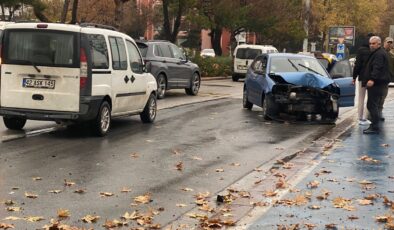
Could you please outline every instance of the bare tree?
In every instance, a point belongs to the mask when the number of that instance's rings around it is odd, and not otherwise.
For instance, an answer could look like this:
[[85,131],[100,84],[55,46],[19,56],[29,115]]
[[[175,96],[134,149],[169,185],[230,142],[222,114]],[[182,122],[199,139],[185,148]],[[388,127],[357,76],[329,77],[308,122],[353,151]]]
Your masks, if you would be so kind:
[[115,19],[114,17],[115,22],[114,23],[116,28],[119,29],[120,29],[122,20],[123,20],[123,4],[131,0],[114,0],[115,4]]
[[72,18],[70,23],[72,24],[76,24],[77,22],[77,16],[78,4],[78,0],[74,0],[73,2],[72,11]]

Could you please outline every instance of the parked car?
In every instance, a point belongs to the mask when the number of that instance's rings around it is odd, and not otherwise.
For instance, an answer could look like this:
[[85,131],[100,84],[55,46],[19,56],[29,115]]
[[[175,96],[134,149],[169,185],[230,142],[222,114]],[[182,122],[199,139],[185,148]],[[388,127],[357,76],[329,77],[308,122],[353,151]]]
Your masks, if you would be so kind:
[[234,51],[233,58],[233,70],[232,79],[233,81],[237,81],[241,78],[245,78],[248,69],[250,65],[257,56],[262,54],[265,53],[277,53],[278,51],[276,48],[270,45],[257,45],[245,44],[241,44],[236,47]]
[[215,57],[215,51],[212,49],[203,49],[200,54],[201,57]]
[[97,135],[104,136],[109,130],[112,117],[139,114],[142,122],[149,123],[154,121],[156,116],[156,93],[157,87],[155,79],[151,74],[144,71],[145,66],[137,46],[132,38],[109,27],[89,24],[74,25],[51,23],[17,23],[6,25],[3,33],[1,58],[2,62],[1,70],[2,74],[0,84],[0,114],[3,118],[6,127],[10,129],[22,129],[28,119],[35,120],[50,120],[58,122],[74,123],[79,122],[90,122]]
[[137,41],[137,44],[147,65],[148,71],[156,78],[158,91],[157,96],[160,99],[164,98],[167,90],[174,89],[185,89],[186,94],[191,95],[197,95],[201,84],[200,71],[198,65],[190,61],[181,49],[174,44],[167,41],[157,40],[152,40],[148,41]]
[[244,85],[243,98],[243,107],[250,110],[255,105],[262,107],[264,118],[269,119],[277,117],[282,113],[293,115],[297,118],[305,118],[309,115],[320,115],[321,122],[334,123],[338,116],[339,107],[354,106],[355,89],[352,80],[351,68],[349,62],[345,60],[337,62],[329,74],[316,58],[312,56],[296,54],[272,53],[258,56],[251,65],[248,71]]

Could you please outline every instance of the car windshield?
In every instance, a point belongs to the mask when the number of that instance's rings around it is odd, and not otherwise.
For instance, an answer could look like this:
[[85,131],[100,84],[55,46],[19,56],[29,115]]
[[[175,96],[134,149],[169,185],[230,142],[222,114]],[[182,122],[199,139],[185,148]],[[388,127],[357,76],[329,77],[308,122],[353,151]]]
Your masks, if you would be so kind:
[[271,57],[271,62],[269,68],[270,73],[289,72],[308,72],[320,75],[325,77],[329,77],[327,73],[317,59],[300,57],[273,57],[272,59]]
[[262,52],[260,49],[242,48],[237,49],[236,58],[243,59],[253,59],[257,56],[263,53]]
[[10,30],[6,33],[5,46],[5,63],[15,64],[16,63],[33,63],[37,65],[56,66],[66,66],[64,67],[74,66],[78,64],[77,56],[76,37],[76,33],[67,32],[49,31],[17,30]]

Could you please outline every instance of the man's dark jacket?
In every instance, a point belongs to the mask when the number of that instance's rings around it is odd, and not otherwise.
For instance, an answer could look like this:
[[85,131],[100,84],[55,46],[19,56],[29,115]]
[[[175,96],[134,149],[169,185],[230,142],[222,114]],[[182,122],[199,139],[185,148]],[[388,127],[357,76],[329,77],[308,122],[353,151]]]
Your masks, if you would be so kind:
[[366,78],[366,77],[363,71],[367,63],[368,58],[371,52],[369,46],[368,42],[366,43],[365,43],[358,49],[356,59],[355,65],[353,71],[353,78],[355,81],[358,76],[358,80],[361,81]]
[[367,64],[364,70],[363,71],[363,76],[366,76],[366,79],[362,79],[362,85],[365,86],[368,80],[372,80],[374,81],[374,85],[387,85],[390,81],[391,80],[389,67],[389,58],[387,52],[381,47],[370,53],[367,63]]

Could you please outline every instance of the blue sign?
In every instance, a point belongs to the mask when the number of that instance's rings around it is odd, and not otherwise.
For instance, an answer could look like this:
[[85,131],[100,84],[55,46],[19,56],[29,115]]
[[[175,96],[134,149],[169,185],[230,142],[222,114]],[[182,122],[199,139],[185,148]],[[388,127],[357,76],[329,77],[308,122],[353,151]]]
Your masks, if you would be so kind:
[[344,53],[337,53],[336,56],[338,60],[343,60],[344,58]]

